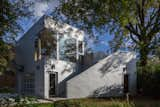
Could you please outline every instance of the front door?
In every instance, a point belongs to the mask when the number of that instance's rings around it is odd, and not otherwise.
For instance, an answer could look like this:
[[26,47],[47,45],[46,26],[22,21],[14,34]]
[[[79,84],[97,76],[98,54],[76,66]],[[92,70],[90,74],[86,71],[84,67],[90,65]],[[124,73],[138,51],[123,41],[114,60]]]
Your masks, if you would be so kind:
[[125,94],[129,92],[129,75],[128,74],[124,74],[124,92]]
[[57,79],[58,76],[57,73],[51,73],[49,79],[49,84],[50,82],[49,87],[49,97],[53,97],[56,96],[56,89],[57,81],[58,77]]

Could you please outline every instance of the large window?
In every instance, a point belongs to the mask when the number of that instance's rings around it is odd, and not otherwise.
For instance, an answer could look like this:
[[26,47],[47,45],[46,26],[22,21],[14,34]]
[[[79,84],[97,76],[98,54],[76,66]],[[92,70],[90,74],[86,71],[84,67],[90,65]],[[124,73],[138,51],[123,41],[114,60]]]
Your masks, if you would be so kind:
[[42,55],[56,57],[56,53],[57,43],[56,32],[54,32],[48,29],[45,29],[41,31],[40,34],[41,43],[42,51]]
[[59,40],[59,48],[60,60],[65,60],[73,62],[77,61],[76,60],[76,39],[67,37],[61,37]]
[[40,60],[41,60],[41,59],[43,56],[48,57],[52,57],[56,58],[56,46],[57,48],[56,44],[57,40],[56,42],[56,37],[55,33],[48,29],[45,29],[41,31],[38,35],[36,40],[35,41],[35,53],[34,57],[35,61]]
[[59,52],[60,60],[65,60],[73,62],[77,62],[75,61],[79,60],[79,56],[82,55],[84,55],[84,42],[80,41],[79,42],[76,38],[72,38],[68,36],[63,36],[59,38]]
[[67,33],[60,33],[54,32],[48,29],[43,29],[38,35],[36,40],[35,41],[35,61],[40,60],[43,56],[47,57],[48,56],[54,58],[58,60],[64,60],[68,61],[75,62],[78,60],[80,55],[84,55],[84,42],[79,40],[76,38],[71,36]]

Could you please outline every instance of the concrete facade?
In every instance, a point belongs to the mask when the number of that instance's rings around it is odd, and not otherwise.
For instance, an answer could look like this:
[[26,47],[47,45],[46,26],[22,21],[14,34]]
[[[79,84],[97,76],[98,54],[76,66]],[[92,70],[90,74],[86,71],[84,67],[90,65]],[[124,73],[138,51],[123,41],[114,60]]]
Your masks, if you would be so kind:
[[[49,82],[50,78],[49,75],[57,73],[58,75],[56,83],[56,95],[54,96],[63,96],[64,90],[63,86],[57,84],[61,84],[63,80],[71,74],[77,71],[76,64],[75,62],[72,62],[68,60],[62,59],[60,55],[60,50],[64,47],[60,47],[60,36],[64,36],[62,37],[61,37],[63,41],[61,43],[66,40],[71,38],[76,40],[74,41],[76,41],[75,47],[78,47],[77,45],[79,41],[83,42],[83,38],[84,34],[83,32],[69,25],[56,22],[51,18],[49,17],[43,16],[39,21],[35,23],[29,31],[20,39],[16,45],[16,50],[15,67],[17,71],[17,92],[20,94],[37,96],[43,98],[49,98],[50,80]],[[50,57],[40,56],[43,57],[39,60],[35,60],[34,55],[35,57],[35,41],[38,37],[39,32],[44,29],[50,29],[54,32],[56,32],[56,34],[52,36],[56,36],[57,41],[56,44],[57,44],[55,48],[57,52],[56,57],[48,56]],[[79,56],[83,54],[78,52],[80,51],[76,48],[76,59],[78,60]],[[29,82],[25,84],[29,84],[28,86],[24,86],[26,81]],[[26,77],[29,80],[25,80]],[[32,83],[28,83],[30,82],[32,82]],[[27,88],[29,89],[24,89]]]
[[[130,52],[121,52],[119,51],[115,53],[110,55],[107,57],[101,60],[89,68],[78,75],[74,77],[67,81],[67,97],[70,98],[76,98],[95,97],[113,97],[120,96],[124,95],[123,89],[124,83],[124,74],[128,74],[129,76],[129,93],[131,94],[135,94],[136,90],[136,57],[134,53]],[[123,69],[125,68],[126,70]]]
[[[15,67],[17,71],[17,90],[18,94],[31,95],[43,98],[50,98],[51,83],[51,75],[56,76],[54,82],[55,96],[58,97],[76,98],[89,97],[97,97],[118,96],[123,95],[123,74],[129,74],[129,92],[134,93],[136,89],[136,74],[135,69],[136,71],[136,65],[135,54],[131,52],[117,52],[99,61],[98,62],[96,58],[96,64],[95,64],[84,71],[80,68],[83,63],[79,63],[80,57],[84,55],[84,32],[77,29],[67,24],[61,23],[55,21],[50,17],[43,16],[40,20],[36,22],[26,34],[20,39],[16,45],[16,52]],[[35,60],[35,50],[36,52],[35,43],[36,39],[39,38],[39,33],[44,29],[48,29],[55,33],[53,35],[56,39],[56,44],[55,48],[56,52],[56,57],[53,57],[52,54],[48,57],[44,55],[40,55],[40,56],[40,60]],[[71,61],[62,57],[61,52],[63,52],[64,43],[66,39],[71,39],[71,38],[75,40],[75,54],[76,62]],[[82,42],[82,49],[79,49],[79,42]],[[41,54],[42,49],[40,49],[40,54]],[[107,90],[110,88],[112,91]],[[82,61],[85,62],[85,59]],[[126,71],[123,69],[126,68]]]

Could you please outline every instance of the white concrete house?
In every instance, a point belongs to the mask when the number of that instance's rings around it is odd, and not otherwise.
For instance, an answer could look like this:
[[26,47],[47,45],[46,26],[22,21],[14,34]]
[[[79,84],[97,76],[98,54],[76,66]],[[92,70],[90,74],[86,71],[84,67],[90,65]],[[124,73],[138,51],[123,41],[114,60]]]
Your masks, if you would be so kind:
[[[124,95],[124,92],[129,92],[133,95],[136,91],[136,57],[134,53],[130,52],[123,52],[119,51],[102,59],[95,64],[87,68],[83,69],[85,60],[84,43],[84,32],[78,29],[67,24],[58,22],[47,16],[43,16],[39,21],[35,23],[17,43],[16,46],[16,52],[15,65],[17,76],[17,93],[24,95],[31,95],[43,98],[61,97],[72,98],[97,97],[109,97],[120,96]],[[48,38],[52,36],[54,38]]]

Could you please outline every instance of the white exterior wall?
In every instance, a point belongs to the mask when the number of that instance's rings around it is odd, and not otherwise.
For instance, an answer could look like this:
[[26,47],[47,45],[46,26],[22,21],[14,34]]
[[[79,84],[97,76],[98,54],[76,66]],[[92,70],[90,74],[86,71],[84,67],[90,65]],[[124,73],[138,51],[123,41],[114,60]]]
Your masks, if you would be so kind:
[[[49,60],[44,58],[44,56],[41,60],[35,61],[34,60],[34,54],[35,50],[34,46],[35,40],[37,37],[39,32],[45,28],[50,29],[58,33],[55,36],[59,37],[59,35],[64,35],[64,37],[70,38],[74,38],[79,41],[83,41],[84,36],[84,32],[77,29],[69,25],[64,23],[60,23],[53,20],[49,17],[45,17],[44,15],[39,21],[35,23],[27,33],[21,38],[20,39],[16,45],[16,62],[19,66],[20,65],[24,66],[24,71],[22,72],[17,71],[17,91],[20,95],[22,92],[22,84],[23,78],[20,78],[27,73],[34,73],[35,77],[34,85],[35,88],[34,95],[39,96],[37,97],[49,98],[49,74],[53,72],[58,72],[58,84],[59,84],[67,77],[72,73],[75,72],[76,68],[74,67],[77,66],[73,63],[66,61],[59,60],[59,58],[56,59],[58,60],[52,59],[50,58]],[[45,63],[50,60],[51,60],[51,65],[52,63],[54,64],[55,62],[55,70],[50,69],[51,66],[50,63]],[[57,55],[58,57],[59,55],[59,48],[58,46]],[[58,94],[61,93],[65,90],[59,90]],[[57,42],[57,47],[59,44],[59,42]],[[37,66],[39,66],[39,69],[37,69]]]
[[[50,84],[49,81],[49,74],[52,73],[57,72],[58,74],[58,84],[60,84],[63,80],[74,72],[76,71],[76,65],[73,63],[65,61],[60,60],[58,61],[53,59],[49,59],[51,63],[51,64],[55,64],[55,70],[51,69],[50,66],[51,68],[50,64],[46,64],[44,70],[44,79],[45,77],[44,81],[46,82],[44,82],[45,86],[44,84],[45,89],[44,92],[45,92],[44,96],[45,98],[49,98],[49,87],[50,89],[49,84]],[[59,95],[59,94],[64,93],[64,91],[63,93],[64,89],[61,89],[65,87],[59,88],[61,87],[56,87],[58,88],[56,93]],[[49,71],[51,72],[48,72]]]
[[[99,97],[122,96],[123,94],[123,76],[124,72],[123,71],[123,67],[133,59],[135,58],[135,56],[134,54],[129,52],[127,53],[125,53],[117,52],[113,54],[104,59],[101,60],[96,64],[92,66],[88,69],[85,71],[74,77],[68,81],[67,82],[67,97],[70,98],[75,98],[94,97]],[[134,62],[128,67],[130,67],[134,68],[130,71],[130,77],[136,77],[135,73],[131,73],[131,72],[135,70],[136,67],[134,63],[136,62]],[[134,80],[136,78],[130,78],[129,82],[130,81]],[[132,86],[133,85],[131,81],[130,90]],[[131,90],[134,91],[136,90]],[[136,82],[135,80],[134,82]]]
[[[58,74],[58,81],[57,92],[56,92],[58,96],[63,94],[67,94],[65,92],[65,86],[59,84],[62,84],[64,79],[65,79],[74,72],[76,72],[76,64],[68,61],[62,60],[59,58],[61,57],[59,52],[60,52],[61,49],[59,40],[60,36],[63,36],[64,41],[66,39],[73,38],[77,41],[76,42],[85,40],[84,39],[84,32],[67,24],[63,23],[64,24],[55,21],[53,20],[49,17],[48,17],[44,20],[44,24],[45,28],[50,29],[51,29],[56,32],[57,40],[57,58],[55,59],[51,59],[51,58],[46,60],[46,62],[44,66],[44,81],[45,86],[44,87],[45,94],[45,98],[49,98],[49,74],[55,72],[59,73]],[[54,64],[55,66],[55,70],[51,69],[51,65]],[[78,58],[79,53],[77,51],[77,60]],[[47,72],[50,71],[52,72]],[[77,47],[78,49],[78,46]]]
[[[72,98],[78,98],[94,96],[97,97],[114,96],[118,96],[123,94],[123,67],[127,65],[127,73],[129,73],[130,90],[131,92],[135,92],[136,79],[136,63],[135,65],[136,60],[131,60],[135,58],[134,54],[130,53],[131,52],[126,53],[122,53],[118,52],[105,58],[101,60],[96,64],[90,67],[90,68],[76,76],[67,81],[66,86],[64,80],[68,77],[73,73],[76,72],[76,64],[66,61],[59,60],[59,58],[56,59],[58,60],[52,59],[43,59],[39,61],[35,62],[34,59],[34,50],[35,52],[34,43],[38,32],[45,28],[52,29],[52,30],[57,32],[57,36],[59,36],[59,34],[67,35],[67,37],[74,38],[78,41],[83,41],[84,37],[84,32],[81,31],[66,24],[61,24],[56,22],[50,18],[43,19],[45,18],[43,17],[40,21],[31,28],[18,43],[16,49],[16,63],[24,66],[24,71],[22,72],[17,72],[17,80],[19,81],[17,87],[18,92],[21,93],[22,89],[22,84],[23,78],[22,78],[25,73],[34,73],[35,77],[35,95],[41,97],[45,98],[49,98],[49,74],[53,72],[58,72],[58,90],[57,94],[60,95],[67,94],[66,98],[67,97]],[[51,64],[55,64],[55,70],[51,69]],[[59,54],[57,51],[57,56],[59,56]],[[37,69],[37,67],[38,66],[41,68]],[[58,46],[58,41],[57,44]]]

